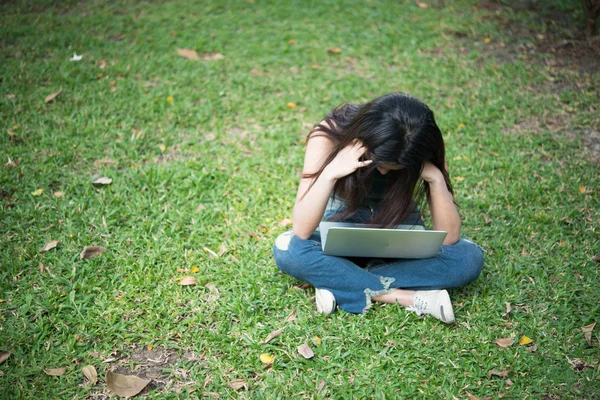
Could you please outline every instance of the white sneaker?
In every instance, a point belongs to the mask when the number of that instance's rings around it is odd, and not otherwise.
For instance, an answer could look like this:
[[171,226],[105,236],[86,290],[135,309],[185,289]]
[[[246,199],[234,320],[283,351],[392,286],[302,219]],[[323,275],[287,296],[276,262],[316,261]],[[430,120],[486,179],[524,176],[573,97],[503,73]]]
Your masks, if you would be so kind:
[[445,290],[431,290],[429,291],[416,291],[413,298],[413,306],[407,308],[407,310],[416,312],[418,315],[429,314],[445,323],[449,324],[455,321],[452,304],[448,292]]
[[336,307],[336,302],[334,297],[332,293],[325,289],[321,289],[315,288],[315,297],[316,307],[318,312],[326,315],[330,315],[335,311]]

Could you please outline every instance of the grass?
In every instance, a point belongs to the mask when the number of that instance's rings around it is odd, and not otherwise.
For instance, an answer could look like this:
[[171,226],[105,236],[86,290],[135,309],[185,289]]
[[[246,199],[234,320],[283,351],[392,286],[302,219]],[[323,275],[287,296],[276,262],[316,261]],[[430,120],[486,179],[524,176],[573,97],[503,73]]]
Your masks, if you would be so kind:
[[[597,166],[590,161],[578,132],[598,128],[599,77],[543,62],[553,55],[516,51],[510,62],[494,56],[513,42],[503,32],[502,23],[531,25],[535,15],[522,10],[504,15],[466,0],[453,2],[431,1],[425,9],[412,2],[374,1],[268,2],[226,1],[90,2],[13,1],[2,5],[0,87],[0,267],[0,350],[13,353],[0,367],[0,398],[108,398],[104,375],[109,369],[154,378],[145,395],[152,398],[232,397],[237,398],[469,398],[595,398],[600,391],[600,362],[597,327],[588,344],[580,328],[599,321],[598,270],[600,204]],[[463,232],[486,249],[486,268],[477,283],[452,293],[458,324],[447,327],[430,318],[422,319],[398,307],[377,305],[366,315],[357,316],[339,312],[328,318],[315,314],[310,291],[277,271],[271,256],[272,242],[285,228],[279,222],[290,217],[307,130],[333,106],[345,101],[361,102],[390,91],[408,91],[431,106],[446,137],[449,163],[464,221]],[[177,56],[176,47],[225,55],[223,60],[192,61]],[[582,21],[577,0],[562,1],[559,6],[573,25]],[[105,246],[109,252],[88,261],[78,257],[85,245]],[[495,339],[531,337],[534,345],[499,348]],[[93,364],[101,377],[97,385],[86,383],[80,368]],[[315,350],[315,358],[305,361],[295,349],[305,341]],[[268,344],[262,342],[269,333],[285,325],[285,332]],[[181,287],[178,278],[195,275],[199,285]],[[98,176],[112,177],[114,183],[100,187],[90,184]],[[67,367],[63,376],[47,376],[43,369]],[[248,388],[235,391],[226,383],[242,379]],[[60,241],[56,250],[39,252],[50,239]],[[264,353],[275,357],[268,369],[258,359]],[[61,89],[63,94],[47,105],[43,98]],[[507,378],[487,375],[489,370],[510,371]],[[82,61],[68,61],[74,53],[83,55]],[[326,51],[339,46],[341,54]]]

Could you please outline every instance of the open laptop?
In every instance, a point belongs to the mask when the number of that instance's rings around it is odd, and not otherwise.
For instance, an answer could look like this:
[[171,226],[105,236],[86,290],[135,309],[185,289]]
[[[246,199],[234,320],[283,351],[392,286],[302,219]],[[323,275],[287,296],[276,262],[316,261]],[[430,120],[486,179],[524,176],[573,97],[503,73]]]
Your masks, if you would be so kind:
[[414,259],[435,257],[448,233],[444,231],[425,230],[421,225],[399,226],[395,229],[386,229],[374,228],[367,224],[323,221],[319,226],[321,237],[323,253],[327,255],[350,257],[389,258],[405,258]]

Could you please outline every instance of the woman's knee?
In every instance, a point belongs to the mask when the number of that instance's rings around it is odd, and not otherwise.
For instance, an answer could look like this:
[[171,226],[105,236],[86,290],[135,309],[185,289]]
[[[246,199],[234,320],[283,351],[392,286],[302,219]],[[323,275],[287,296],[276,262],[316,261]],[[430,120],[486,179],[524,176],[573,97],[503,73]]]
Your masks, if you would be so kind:
[[280,235],[275,241],[273,248],[273,253],[276,264],[281,271],[298,278],[301,278],[302,272],[305,268],[306,260],[304,255],[306,254],[310,247],[315,247],[314,240],[303,240],[296,236],[291,230]]
[[452,262],[455,263],[454,274],[454,281],[451,287],[459,287],[467,285],[475,281],[481,273],[484,261],[484,257],[482,249],[474,243],[466,239],[461,239],[456,244],[452,245],[453,258]]

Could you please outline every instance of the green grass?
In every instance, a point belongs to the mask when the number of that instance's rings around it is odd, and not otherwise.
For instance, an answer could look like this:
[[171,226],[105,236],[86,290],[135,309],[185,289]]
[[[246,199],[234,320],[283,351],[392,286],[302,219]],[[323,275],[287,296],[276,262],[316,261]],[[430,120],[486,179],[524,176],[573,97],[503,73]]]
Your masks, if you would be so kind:
[[[13,353],[0,367],[0,398],[101,398],[108,395],[104,372],[116,369],[143,375],[151,362],[137,362],[134,356],[149,347],[175,356],[161,367],[146,395],[153,398],[239,397],[244,398],[467,398],[469,393],[482,398],[595,398],[600,391],[599,327],[592,332],[592,345],[588,344],[580,327],[599,321],[598,270],[600,208],[598,167],[590,161],[577,131],[598,128],[599,76],[547,66],[544,54],[516,54],[511,63],[493,57],[505,35],[497,19],[529,25],[535,16],[523,11],[499,15],[470,1],[431,1],[425,10],[408,1],[224,1],[90,2],[14,2],[2,5],[0,85],[0,349]],[[279,222],[290,216],[303,155],[303,140],[311,125],[342,101],[360,102],[390,91],[407,91],[430,105],[446,138],[450,166],[464,223],[463,232],[486,249],[485,271],[475,284],[452,293],[458,323],[451,327],[408,313],[399,307],[375,305],[367,315],[357,316],[339,312],[327,318],[315,314],[309,289],[298,288],[298,282],[278,272],[271,255],[272,241],[286,229]],[[177,56],[175,48],[192,48],[201,53],[221,52],[224,60],[190,61]],[[533,339],[537,351],[516,344],[503,350],[494,341],[508,336],[517,341],[525,335]],[[577,0],[562,1],[560,7],[574,25],[582,21]],[[84,245],[103,245],[109,252],[90,260],[78,259]],[[93,364],[101,377],[96,385],[86,384],[80,368]],[[295,349],[306,341],[315,350],[315,358],[305,361]],[[195,275],[199,285],[181,288],[176,278]],[[98,188],[90,183],[98,176],[112,177],[113,184]],[[238,378],[247,382],[248,390],[235,391],[226,384]],[[271,368],[265,368],[258,359],[262,352],[276,357]],[[61,377],[46,376],[44,368],[68,367]],[[590,367],[577,372],[567,360],[583,359]],[[266,335],[286,325],[283,335],[263,345]],[[491,369],[511,371],[506,379],[487,375]],[[56,250],[39,252],[49,240],[60,240]],[[63,89],[56,101],[45,105],[45,96]],[[80,62],[68,61],[74,52],[84,55]],[[216,259],[207,249],[219,253],[223,245],[228,250]],[[506,301],[512,305],[512,313],[504,317]],[[342,54],[327,53],[330,47],[342,48]],[[293,310],[297,319],[284,321]]]

